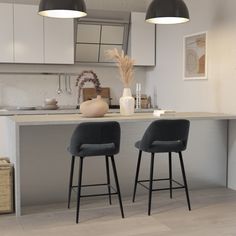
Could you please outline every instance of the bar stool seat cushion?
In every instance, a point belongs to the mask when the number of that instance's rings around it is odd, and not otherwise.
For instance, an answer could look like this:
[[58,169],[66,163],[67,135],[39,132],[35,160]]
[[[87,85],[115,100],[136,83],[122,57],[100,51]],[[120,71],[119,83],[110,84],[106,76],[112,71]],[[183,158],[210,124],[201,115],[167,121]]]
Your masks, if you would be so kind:
[[68,150],[73,156],[83,157],[96,156],[111,156],[115,155],[119,153],[120,145],[120,126],[118,122],[112,121],[106,122],[87,122],[79,124],[74,131],[72,135],[70,144]]
[[114,143],[105,143],[103,144],[83,144],[81,145],[79,150],[78,151],[72,150],[74,151],[70,151],[72,155],[77,156],[85,157],[92,156],[108,156],[112,155],[116,152],[116,148]]
[[135,147],[139,149],[140,150],[147,152],[154,153],[174,152],[179,152],[185,150],[185,146],[183,142],[181,140],[171,141],[155,141],[148,147],[142,148],[141,144],[141,140],[135,143]]

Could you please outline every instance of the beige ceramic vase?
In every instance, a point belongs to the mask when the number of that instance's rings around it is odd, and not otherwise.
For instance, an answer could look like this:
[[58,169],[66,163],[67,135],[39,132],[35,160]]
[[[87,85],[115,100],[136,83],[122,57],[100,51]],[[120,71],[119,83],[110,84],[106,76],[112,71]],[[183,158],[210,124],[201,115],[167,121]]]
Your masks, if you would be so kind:
[[123,96],[121,97],[119,103],[120,101],[120,114],[125,116],[129,116],[134,114],[134,109],[135,101],[133,97],[132,98],[132,94],[130,88],[124,88],[123,92]]
[[81,112],[83,116],[88,117],[102,117],[108,112],[109,108],[108,104],[102,99],[100,95],[98,95],[97,98],[87,101],[84,102],[80,104],[80,112]]

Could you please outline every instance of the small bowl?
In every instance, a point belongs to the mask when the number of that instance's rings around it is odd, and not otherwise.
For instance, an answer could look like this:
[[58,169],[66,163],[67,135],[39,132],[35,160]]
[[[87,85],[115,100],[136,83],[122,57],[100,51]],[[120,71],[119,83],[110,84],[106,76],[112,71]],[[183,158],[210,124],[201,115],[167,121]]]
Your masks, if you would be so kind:
[[44,102],[46,106],[47,105],[55,105],[59,102],[55,99],[53,97],[52,99],[48,98],[46,98]]

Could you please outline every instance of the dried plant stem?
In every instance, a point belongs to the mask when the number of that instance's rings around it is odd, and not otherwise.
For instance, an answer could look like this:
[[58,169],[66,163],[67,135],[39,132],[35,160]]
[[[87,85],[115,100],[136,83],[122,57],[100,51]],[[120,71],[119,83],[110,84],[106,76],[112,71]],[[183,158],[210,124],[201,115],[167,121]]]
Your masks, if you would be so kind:
[[134,77],[134,69],[133,71],[134,60],[133,60],[126,55],[125,56],[123,49],[121,53],[115,48],[111,50],[107,50],[106,53],[107,57],[116,61],[116,64],[119,70],[121,78],[121,80],[125,88],[129,88],[131,85],[133,81]]

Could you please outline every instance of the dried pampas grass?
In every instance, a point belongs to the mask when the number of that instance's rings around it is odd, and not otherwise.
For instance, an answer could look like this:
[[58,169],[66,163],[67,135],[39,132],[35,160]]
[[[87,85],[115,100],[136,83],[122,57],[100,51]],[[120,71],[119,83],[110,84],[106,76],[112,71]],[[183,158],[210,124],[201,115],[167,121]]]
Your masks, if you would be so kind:
[[125,88],[129,88],[134,78],[134,69],[133,71],[134,60],[133,60],[126,55],[125,56],[123,49],[121,53],[115,48],[114,49],[106,51],[106,56],[111,59],[115,60],[119,70],[121,78],[121,80]]

